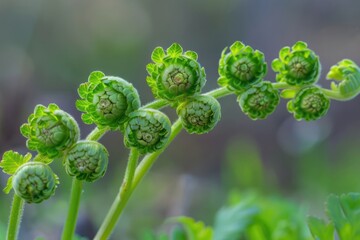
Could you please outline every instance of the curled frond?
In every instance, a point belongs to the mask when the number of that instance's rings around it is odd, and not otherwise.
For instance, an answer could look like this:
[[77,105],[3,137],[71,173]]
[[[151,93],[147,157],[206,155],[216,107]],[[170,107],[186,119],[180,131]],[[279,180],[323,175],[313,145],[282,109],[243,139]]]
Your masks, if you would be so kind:
[[330,101],[319,88],[313,86],[309,86],[304,88],[300,90],[292,100],[288,102],[287,107],[289,112],[294,114],[295,119],[299,120],[303,119],[307,121],[315,120],[319,119],[326,114],[330,106]]
[[168,117],[163,113],[157,110],[149,109],[141,109],[130,114],[129,120],[126,124],[124,138],[124,142],[127,147],[132,148],[137,148],[139,152],[143,154],[147,153],[154,152],[163,148],[166,144],[170,135],[171,131],[171,123]]
[[184,102],[177,107],[177,113],[181,119],[183,126],[188,133],[203,134],[208,132],[212,130],[216,125],[219,121],[221,117],[221,107],[218,101],[214,97],[205,95],[193,97]]
[[81,99],[76,101],[76,107],[83,112],[82,117],[83,121],[87,124],[95,124],[100,128],[109,127],[113,130],[119,129],[128,118],[129,114],[140,107],[140,99],[137,91],[132,84],[119,77],[110,76],[106,76],[101,72],[96,71],[90,74],[88,82],[81,84],[78,90]]
[[39,203],[51,197],[55,192],[58,183],[58,179],[49,166],[43,163],[39,162],[28,162],[23,165],[18,169],[14,175],[12,180],[13,188],[16,194],[23,199],[28,203]]
[[49,106],[37,105],[35,108],[34,113],[29,116],[28,123],[22,125],[20,129],[23,136],[27,137],[27,146],[30,150],[34,150],[47,157],[52,159],[53,158],[61,157],[66,150],[79,140],[80,131],[77,123],[73,117],[60,109],[56,104],[49,104]]
[[84,180],[88,182],[92,182],[102,177],[105,173],[107,169],[108,163],[108,153],[105,147],[101,144],[95,141],[80,141],[74,145],[66,155],[64,159],[64,163],[65,169],[68,175],[75,177],[79,180]]
[[173,102],[180,101],[188,97],[201,92],[201,90],[206,81],[205,71],[197,61],[197,54],[192,51],[183,52],[182,48],[179,44],[174,43],[165,51],[160,47],[155,48],[152,54],[152,59],[154,63],[147,64],[147,70],[149,74],[147,78],[147,82],[156,98],[163,99]]
[[242,110],[247,116],[253,120],[262,119],[266,119],[270,114],[274,112],[280,101],[280,98],[278,90],[274,88],[270,82],[262,82],[255,85],[250,88],[240,95],[239,94],[238,101],[240,106]]
[[279,58],[274,59],[272,63],[272,67],[275,72],[277,72],[276,79],[279,82],[285,82],[290,85],[301,86],[309,85],[313,84],[317,82],[319,78],[321,70],[321,65],[318,57],[312,50],[308,48],[306,42],[299,41],[293,45],[292,48],[288,47],[288,46],[281,49],[279,53]]
[[232,90],[239,90],[241,91],[248,87],[257,83],[263,79],[267,72],[267,64],[265,61],[264,54],[258,50],[254,50],[249,46],[244,45],[242,42],[237,41],[230,47],[230,51],[226,53],[227,47],[223,51],[219,63],[219,75],[218,84],[221,86],[226,86]]
[[332,79],[340,82],[337,84],[334,82],[332,82],[332,86],[333,90],[337,90],[345,99],[350,99],[356,96],[360,93],[360,68],[353,61],[348,59],[344,59],[334,66],[333,65],[327,75],[327,79]]

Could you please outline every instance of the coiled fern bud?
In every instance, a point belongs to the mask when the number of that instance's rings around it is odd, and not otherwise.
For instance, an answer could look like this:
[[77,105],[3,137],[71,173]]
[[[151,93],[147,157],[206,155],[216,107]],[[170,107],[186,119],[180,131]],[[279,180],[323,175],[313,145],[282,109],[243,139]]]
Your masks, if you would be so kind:
[[13,188],[16,194],[23,199],[28,203],[39,203],[51,197],[55,192],[58,183],[58,179],[49,166],[43,163],[39,162],[28,162],[18,168],[18,169],[13,176],[12,185],[13,183]]
[[339,91],[339,92],[345,99],[350,99],[356,96],[360,93],[360,68],[353,61],[348,59],[344,59],[334,66],[333,65],[327,75],[327,79],[332,79],[341,82],[337,84],[333,81],[331,86],[333,90]]
[[253,120],[262,119],[266,119],[270,114],[274,112],[280,101],[280,98],[278,90],[274,88],[270,82],[262,82],[255,85],[250,88],[240,95],[239,94],[238,101],[240,106],[242,110],[247,116]]
[[80,131],[77,123],[73,117],[59,108],[56,104],[49,104],[48,107],[41,105],[36,106],[33,114],[30,115],[28,119],[28,123],[22,125],[20,129],[23,136],[27,138],[27,146],[30,150],[34,150],[47,157],[52,159],[54,158],[61,157],[63,153],[79,140]]
[[287,107],[289,112],[294,114],[295,119],[299,120],[303,119],[307,121],[316,120],[320,118],[326,114],[330,106],[330,101],[319,88],[313,86],[309,86],[302,89],[298,92],[292,100],[288,102]]
[[214,97],[205,95],[200,95],[202,96],[197,96],[189,99],[181,104],[177,108],[177,113],[181,119],[183,126],[188,133],[204,134],[212,130],[216,125],[219,121],[221,117],[221,107],[218,101]]
[[238,41],[230,46],[230,52],[226,53],[227,47],[223,51],[219,63],[219,67],[218,71],[220,76],[217,83],[221,86],[226,86],[232,90],[242,90],[252,85],[257,83],[263,79],[267,72],[267,64],[265,61],[264,54],[257,50],[254,51],[250,46],[246,46],[241,42]]
[[67,154],[64,159],[64,163],[65,169],[68,175],[75,177],[79,180],[84,180],[88,182],[92,182],[104,176],[107,169],[108,163],[108,152],[105,147],[101,144],[95,141],[80,141],[74,145]]
[[138,149],[141,154],[149,153],[154,152],[163,148],[166,144],[170,135],[171,131],[171,123],[168,117],[163,113],[157,110],[149,109],[140,109],[130,114],[130,118],[126,125],[124,137],[124,144],[129,148],[133,147]]
[[279,53],[279,58],[274,59],[272,63],[272,67],[275,72],[277,72],[276,81],[281,82],[285,82],[291,85],[301,86],[310,85],[317,82],[319,78],[321,70],[321,65],[318,57],[312,50],[308,48],[306,43],[301,41],[297,41],[291,48],[287,46],[281,49]]
[[129,114],[140,107],[140,99],[137,90],[130,83],[119,77],[107,76],[101,72],[97,71],[91,73],[87,82],[80,85],[78,92],[81,99],[76,101],[76,106],[78,110],[84,112],[81,117],[86,124],[91,124],[95,123],[99,128],[109,127],[113,130],[119,129],[128,118]]
[[187,97],[201,92],[201,90],[206,81],[206,75],[204,70],[197,61],[198,56],[196,52],[190,51],[186,51],[184,54],[182,48],[179,44],[174,43],[165,51],[160,47],[155,48],[151,57],[154,63],[147,64],[147,70],[149,74],[147,78],[147,82],[156,98],[164,99],[172,102],[181,101]]

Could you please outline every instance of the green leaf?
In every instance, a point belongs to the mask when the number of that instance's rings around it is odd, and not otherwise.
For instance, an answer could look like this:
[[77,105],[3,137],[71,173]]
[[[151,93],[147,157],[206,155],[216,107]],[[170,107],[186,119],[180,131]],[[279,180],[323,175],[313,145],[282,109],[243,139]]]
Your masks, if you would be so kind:
[[85,112],[87,107],[88,107],[89,103],[87,101],[83,100],[76,100],[76,104],[75,104],[77,109],[80,111],[81,111]]
[[331,90],[338,91],[339,89],[338,85],[334,82],[331,82],[330,86]]
[[10,176],[8,179],[6,187],[3,189],[4,193],[9,194],[12,188],[12,184],[13,176]]
[[241,42],[239,41],[234,42],[230,47],[230,50],[232,54],[232,55],[236,55],[244,48],[244,44]]
[[179,226],[174,226],[176,227],[172,230],[171,237],[172,240],[187,240],[187,238],[185,230]]
[[40,104],[39,104],[35,106],[34,113],[35,116],[41,116],[46,108],[46,107]]
[[285,47],[281,49],[279,53],[279,55],[280,59],[284,61],[286,56],[288,56],[290,53],[290,49],[289,47]]
[[272,65],[271,65],[273,70],[276,72],[279,72],[283,67],[283,65],[281,61],[279,61],[281,60],[277,58],[272,61]]
[[178,217],[170,219],[171,222],[177,222],[182,224],[187,234],[187,239],[192,240],[212,240],[213,232],[212,228],[210,227],[206,227],[204,223],[199,221],[197,223],[194,219],[187,217]]
[[155,70],[156,69],[156,65],[152,63],[150,63],[146,65],[146,69],[149,75],[153,75],[152,74]]
[[87,89],[88,83],[84,83],[80,84],[80,85],[77,91],[78,91],[79,96],[82,98],[86,98],[87,93]]
[[20,128],[20,130],[21,134],[25,137],[29,137],[31,134],[31,132],[29,124],[23,124]]
[[167,50],[167,54],[174,58],[180,56],[182,54],[183,50],[181,46],[177,43],[173,43]]
[[321,219],[314,217],[309,217],[307,221],[310,229],[310,231],[313,237],[318,240],[327,240],[334,239],[334,225],[331,223],[327,223],[322,219]]
[[339,81],[343,80],[343,75],[342,73],[337,66],[333,66],[327,74],[326,77],[329,80],[335,80]]
[[198,54],[196,52],[192,51],[187,51],[186,50],[185,55],[192,59],[196,61],[198,58]]
[[48,106],[48,109],[53,112],[56,110],[57,110],[61,109],[54,103],[50,103]]
[[347,222],[346,218],[343,213],[341,207],[339,200],[339,199],[335,194],[334,196],[333,194],[329,196],[327,200],[327,213],[329,217],[334,224],[338,232],[345,226]]
[[221,240],[240,239],[241,234],[243,233],[252,221],[253,218],[260,210],[251,203],[251,198],[247,199],[249,200],[242,201],[235,206],[227,207],[222,208],[216,215],[214,227],[214,240]]
[[4,153],[2,161],[0,163],[0,168],[2,168],[3,172],[8,174],[10,175],[14,174],[19,167],[30,160],[31,158],[31,154],[29,153],[24,156],[18,153],[11,150]]
[[339,197],[334,195],[330,195],[327,201],[327,212],[330,219],[334,224],[340,238],[341,239],[353,239],[351,240],[359,239],[360,233],[360,193],[348,193],[350,194],[342,195]]
[[281,97],[285,99],[289,99],[294,98],[297,92],[297,90],[293,89],[286,89],[282,91],[280,95]]
[[228,80],[228,79],[224,77],[220,77],[217,81],[219,86],[227,86]]
[[162,47],[156,47],[153,51],[151,55],[151,59],[156,63],[162,63],[163,61],[163,59],[165,55],[165,53]]
[[88,81],[93,83],[97,83],[101,81],[101,79],[106,75],[102,72],[100,71],[94,71],[91,73],[90,74],[88,78]]
[[299,51],[305,49],[307,49],[307,43],[306,43],[302,41],[299,41],[295,43],[292,47],[293,50],[295,51]]
[[82,114],[81,117],[82,121],[86,124],[92,124],[93,122],[92,118],[90,114]]

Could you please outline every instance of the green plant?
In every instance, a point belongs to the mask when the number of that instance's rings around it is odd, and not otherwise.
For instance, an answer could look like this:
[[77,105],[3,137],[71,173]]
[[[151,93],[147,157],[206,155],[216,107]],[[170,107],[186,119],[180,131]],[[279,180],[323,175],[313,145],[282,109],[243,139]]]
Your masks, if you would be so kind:
[[143,236],[143,240],[181,240],[185,239],[192,240],[232,240],[236,239],[243,240],[314,240],[334,240],[338,235],[340,240],[355,240],[360,239],[360,193],[354,193],[343,194],[339,196],[331,195],[328,198],[326,203],[327,211],[330,221],[326,222],[325,220],[314,217],[308,217],[307,222],[304,210],[297,208],[295,204],[287,200],[276,197],[265,197],[255,193],[250,193],[240,194],[234,191],[230,196],[230,204],[220,209],[216,214],[213,227],[207,226],[202,222],[188,217],[173,217],[165,222],[166,224],[175,223],[182,225],[174,227],[170,234],[163,232],[159,235],[152,233]]
[[[192,51],[184,52],[179,44],[174,43],[165,51],[160,47],[155,48],[151,56],[153,63],[148,64],[146,68],[148,72],[147,82],[157,100],[141,106],[139,96],[132,84],[120,78],[106,75],[99,71],[92,72],[87,81],[78,88],[80,99],[76,101],[76,106],[82,113],[82,120],[87,124],[96,124],[96,128],[84,140],[80,140],[80,132],[76,121],[67,113],[63,111],[55,104],[51,104],[47,107],[40,105],[36,106],[34,113],[29,116],[28,122],[21,127],[21,132],[27,139],[28,150],[35,150],[38,154],[33,158],[29,153],[24,156],[11,151],[5,153],[0,165],[4,172],[11,175],[5,190],[8,194],[13,187],[15,192],[7,233],[8,239],[16,239],[23,208],[24,200],[19,192],[31,193],[37,188],[36,197],[24,198],[28,202],[39,202],[51,196],[58,180],[48,166],[54,159],[62,158],[66,171],[73,179],[68,215],[63,232],[62,239],[73,239],[79,207],[83,180],[92,182],[104,175],[107,167],[108,150],[97,142],[107,131],[121,131],[124,135],[125,146],[131,149],[123,181],[111,207],[94,239],[105,239],[110,236],[119,218],[131,195],[159,156],[180,132],[183,128],[190,133],[202,134],[211,131],[220,119],[220,105],[217,99],[232,94],[236,95],[242,111],[252,119],[264,119],[275,110],[281,98],[289,99],[288,110],[293,113],[296,119],[315,120],[323,116],[329,108],[330,99],[339,100],[349,100],[360,93],[360,69],[351,60],[344,60],[330,70],[328,77],[341,82],[333,85],[331,90],[315,85],[320,75],[320,64],[319,59],[312,50],[308,49],[304,42],[297,42],[292,48],[286,47],[280,51],[280,58],[273,61],[272,67],[277,74],[276,83],[264,81],[267,70],[264,54],[238,41],[230,46],[230,53],[223,50],[219,64],[219,76],[218,83],[221,87],[206,93],[200,93],[206,81],[204,68],[197,62],[198,55]],[[175,108],[180,118],[172,124],[166,115],[158,110],[167,106]],[[40,190],[38,181],[25,181],[36,176],[45,188]],[[18,174],[22,176],[24,171],[25,180],[19,178]],[[139,164],[140,155],[145,155]],[[31,166],[30,171],[25,171],[27,166]]]

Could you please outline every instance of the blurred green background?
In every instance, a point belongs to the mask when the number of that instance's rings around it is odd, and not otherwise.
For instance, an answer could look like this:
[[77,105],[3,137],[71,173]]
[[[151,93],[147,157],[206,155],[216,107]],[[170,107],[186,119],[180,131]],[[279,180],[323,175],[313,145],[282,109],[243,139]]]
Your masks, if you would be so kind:
[[[143,1],[139,0],[111,0],[107,1],[83,0],[43,1],[0,0],[0,153],[10,149],[25,153],[25,139],[19,134],[19,126],[24,123],[36,104],[56,103],[80,121],[80,114],[75,107],[77,85],[87,80],[88,73],[98,69],[109,75],[120,76],[129,81],[139,90],[143,104],[154,99],[145,81],[146,75],[145,65],[149,63],[152,50],[157,46],[167,47],[174,42],[178,42],[187,50],[195,50],[199,55],[199,61],[205,67],[208,81],[204,91],[210,90],[216,87],[218,61],[223,48],[238,40],[264,52],[269,66],[281,47],[303,40],[320,56],[324,76],[330,67],[344,58],[349,58],[360,64],[360,2],[347,0],[301,0],[296,1],[278,0],[225,0],[221,1],[191,0],[174,1],[170,0]],[[253,189],[265,195],[279,195],[307,208],[307,213],[318,214],[323,213],[323,203],[329,193],[340,193],[360,190],[359,176],[360,158],[360,97],[348,102],[333,102],[327,116],[316,122],[296,122],[286,110],[286,101],[282,101],[276,112],[265,121],[251,121],[241,111],[234,96],[222,98],[222,121],[210,134],[199,136],[182,133],[160,158],[133,196],[117,227],[113,239],[137,239],[147,229],[158,229],[167,217],[177,215],[187,215],[211,224],[215,212],[227,201],[229,192]],[[91,238],[104,217],[121,183],[128,152],[123,146],[121,133],[110,133],[101,140],[110,151],[110,165],[104,178],[93,184],[85,184],[79,218],[78,233]],[[71,183],[58,160],[52,165],[62,181],[54,198],[39,205],[26,205],[19,239],[33,239],[39,235],[48,239],[58,239],[65,219]],[[0,198],[0,236],[7,221],[12,196],[1,193]],[[80,124],[83,137],[94,127]],[[7,176],[0,173],[0,188],[5,187]],[[273,81],[274,74],[269,67],[267,79]],[[323,76],[319,84],[330,86]],[[167,113],[174,119],[174,110],[168,109]]]

